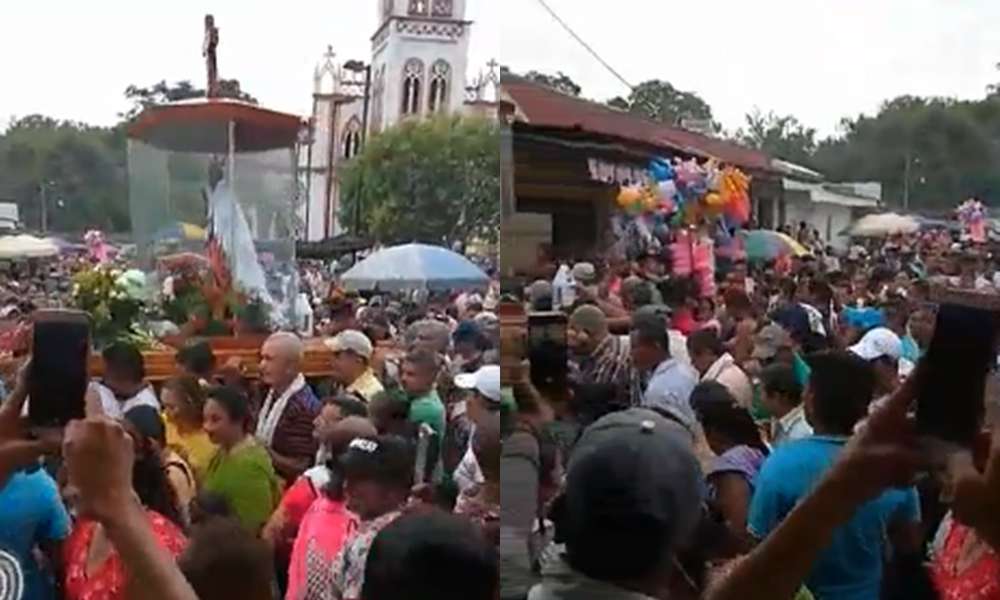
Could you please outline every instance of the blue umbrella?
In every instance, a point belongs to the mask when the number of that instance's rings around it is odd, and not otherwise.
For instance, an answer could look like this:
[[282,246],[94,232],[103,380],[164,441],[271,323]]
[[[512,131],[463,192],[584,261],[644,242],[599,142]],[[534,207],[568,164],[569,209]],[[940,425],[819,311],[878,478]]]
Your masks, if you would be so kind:
[[343,285],[350,290],[395,291],[423,289],[439,291],[474,288],[487,288],[490,279],[483,271],[463,256],[442,247],[419,244],[407,244],[377,251],[347,271],[342,278]]

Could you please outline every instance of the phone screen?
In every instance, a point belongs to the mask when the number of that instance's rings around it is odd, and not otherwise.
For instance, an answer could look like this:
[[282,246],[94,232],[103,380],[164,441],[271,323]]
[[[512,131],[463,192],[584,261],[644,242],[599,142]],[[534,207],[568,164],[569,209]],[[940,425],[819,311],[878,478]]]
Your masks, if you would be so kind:
[[531,380],[534,385],[541,387],[565,384],[568,375],[567,366],[568,355],[567,342],[567,331],[568,323],[566,315],[556,312],[530,314],[528,318],[528,355],[531,371]]
[[996,364],[996,347],[998,324],[998,314],[985,309],[952,304],[942,304],[939,309],[933,338],[921,368],[917,412],[918,434],[967,448],[972,448],[981,427],[984,414],[984,399],[986,376]]
[[88,363],[90,343],[90,330],[89,317],[81,311],[38,311],[34,316],[32,360],[29,377],[29,420],[32,425],[40,427],[62,427],[74,419],[82,419],[85,415],[85,397],[88,378]]

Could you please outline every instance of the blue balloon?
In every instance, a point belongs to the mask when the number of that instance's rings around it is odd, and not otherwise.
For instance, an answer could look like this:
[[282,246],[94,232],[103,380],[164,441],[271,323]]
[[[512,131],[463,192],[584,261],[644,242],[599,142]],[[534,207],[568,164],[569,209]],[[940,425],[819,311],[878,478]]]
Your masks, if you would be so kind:
[[650,161],[649,168],[650,174],[655,181],[662,182],[674,179],[675,174],[672,165],[668,162],[662,159],[657,159],[655,158]]

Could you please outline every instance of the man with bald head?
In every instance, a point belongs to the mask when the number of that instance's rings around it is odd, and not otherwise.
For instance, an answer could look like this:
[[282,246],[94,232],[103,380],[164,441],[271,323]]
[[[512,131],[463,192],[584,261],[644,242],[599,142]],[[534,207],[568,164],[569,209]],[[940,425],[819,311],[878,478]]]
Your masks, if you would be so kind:
[[282,332],[273,335],[265,342],[261,350],[260,374],[262,382],[270,388],[259,415],[255,435],[259,442],[269,450],[276,472],[287,481],[293,481],[310,466],[317,450],[317,445],[313,435],[313,422],[323,407],[301,373],[304,351],[302,341],[292,333]]
[[583,384],[609,384],[615,386],[616,396],[610,409],[615,410],[625,409],[632,405],[632,389],[634,377],[628,338],[611,334],[609,330],[607,318],[600,308],[590,305],[585,305],[576,309],[570,316],[567,333],[568,346],[572,356],[572,364],[576,372],[576,380]]

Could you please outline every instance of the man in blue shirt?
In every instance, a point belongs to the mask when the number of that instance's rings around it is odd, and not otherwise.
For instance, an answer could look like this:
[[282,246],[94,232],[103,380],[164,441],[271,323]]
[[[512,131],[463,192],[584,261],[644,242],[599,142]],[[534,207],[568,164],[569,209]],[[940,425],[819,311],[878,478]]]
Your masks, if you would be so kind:
[[59,545],[68,536],[70,529],[70,519],[60,498],[56,484],[48,474],[40,469],[32,473],[17,472],[0,489],[0,548],[12,554],[19,562],[25,576],[25,600],[49,600],[53,598],[53,590],[50,577],[41,571],[33,553],[35,548],[40,548],[54,558],[58,558]]
[[677,422],[692,432],[697,431],[697,420],[690,404],[690,396],[698,381],[698,374],[692,367],[681,362],[671,356],[666,319],[660,314],[648,311],[637,311],[633,318],[630,340],[630,347],[633,364],[641,376],[649,380],[642,394],[641,405]]
[[[776,449],[765,462],[758,476],[748,519],[749,532],[759,541],[769,535],[804,496],[808,494],[833,464],[856,425],[866,414],[874,393],[875,375],[870,366],[858,357],[844,352],[822,352],[810,359],[812,371],[805,397],[806,415],[816,435],[787,443]],[[919,502],[914,488],[891,490],[860,507],[849,522],[835,533],[832,543],[819,557],[806,582],[807,587],[821,600],[879,600],[887,536],[897,553],[904,555],[919,552],[921,543]]]

